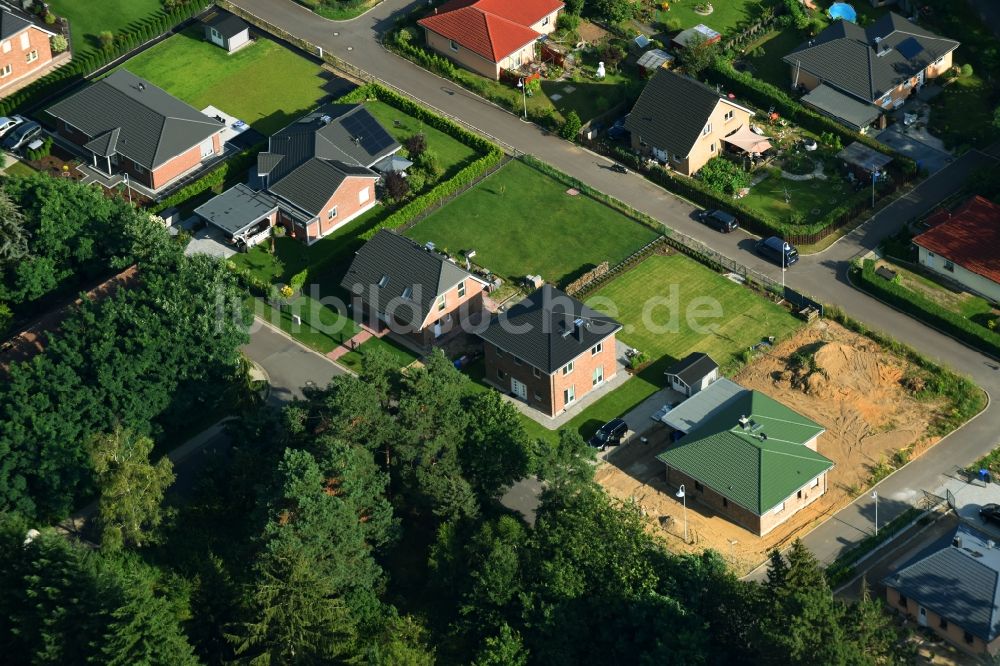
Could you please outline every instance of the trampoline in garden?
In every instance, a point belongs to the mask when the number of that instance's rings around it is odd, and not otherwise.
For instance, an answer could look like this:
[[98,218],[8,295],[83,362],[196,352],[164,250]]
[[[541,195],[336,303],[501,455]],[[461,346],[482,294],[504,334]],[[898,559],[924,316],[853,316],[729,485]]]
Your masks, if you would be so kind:
[[827,13],[831,19],[842,19],[856,24],[857,13],[853,6],[850,4],[842,2],[836,2],[830,6]]

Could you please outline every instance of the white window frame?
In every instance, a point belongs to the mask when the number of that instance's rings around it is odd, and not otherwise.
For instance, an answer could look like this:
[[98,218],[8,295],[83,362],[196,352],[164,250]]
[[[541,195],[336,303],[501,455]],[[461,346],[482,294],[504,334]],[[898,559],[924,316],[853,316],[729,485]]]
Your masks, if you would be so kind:
[[334,206],[328,211],[328,215],[327,220],[332,220],[336,218],[338,213],[338,206]]
[[12,71],[12,67],[10,63],[9,63],[0,68],[0,78],[5,78],[11,75]]
[[724,115],[724,120],[727,121],[732,120],[734,116],[734,110],[730,109]]
[[0,49],[4,53],[8,53],[12,50],[12,46],[10,40],[4,40],[0,45]]
[[455,52],[458,52],[460,48],[458,44],[453,40],[450,40],[450,44],[449,45],[451,50]]
[[32,63],[38,59],[38,54],[37,50],[32,50],[27,53],[26,59],[26,63]]
[[359,201],[359,204],[364,204],[369,200],[370,196],[369,188],[367,186],[359,191],[358,197]]
[[538,368],[534,367],[532,367],[532,373],[534,377],[539,378],[540,378],[541,374]]
[[944,270],[954,273],[955,269],[955,264],[951,260],[945,259],[942,266]]
[[568,387],[564,388],[564,405],[568,405],[574,403],[576,398],[575,395],[575,385],[571,385]]
[[786,503],[782,502],[774,508],[772,512],[775,514],[778,514],[785,510],[785,504]]
[[457,289],[457,294],[459,298],[465,297],[466,293],[466,284],[465,279],[458,284]]
[[546,16],[542,21],[541,23],[543,26],[548,25],[550,21],[550,17]]
[[132,167],[139,175],[144,175],[149,172],[146,168],[139,164],[133,162]]
[[591,348],[591,353],[593,357],[603,351],[603,342],[599,342]]
[[716,144],[714,141],[710,146],[710,152],[714,153],[716,150]]
[[506,375],[506,374],[502,368],[497,368],[497,378],[501,380],[505,379]]
[[599,365],[595,367],[592,379],[592,385],[597,386],[603,383],[605,378],[604,375],[604,369],[603,365]]
[[447,301],[446,294],[441,294],[437,300],[437,310],[439,311],[444,310],[447,306]]
[[22,51],[27,50],[30,46],[30,37],[26,31],[20,34],[20,45]]
[[519,366],[523,365],[523,360],[519,357],[515,355],[513,359],[514,364]]
[[702,131],[702,136],[706,136],[710,134],[712,130],[712,123],[710,122],[705,125],[705,126]]
[[564,377],[572,373],[574,369],[574,361],[571,361],[562,367],[561,372]]
[[812,488],[818,486],[820,481],[819,477],[815,477],[809,486],[809,488]]

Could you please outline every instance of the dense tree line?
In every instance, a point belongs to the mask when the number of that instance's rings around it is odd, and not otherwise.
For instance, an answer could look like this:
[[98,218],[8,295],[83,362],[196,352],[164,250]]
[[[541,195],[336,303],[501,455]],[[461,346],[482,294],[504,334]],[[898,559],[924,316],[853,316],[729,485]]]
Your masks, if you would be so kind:
[[[161,423],[177,420],[217,398],[231,382],[240,361],[238,348],[246,339],[246,314],[217,306],[239,303],[242,292],[221,262],[205,257],[184,257],[182,247],[168,236],[162,224],[123,204],[107,200],[92,188],[49,179],[11,180],[4,185],[12,200],[30,203],[19,211],[29,229],[29,254],[48,248],[32,258],[8,264],[2,285],[23,285],[25,266],[54,264],[59,269],[37,283],[49,285],[53,275],[75,270],[98,256],[138,264],[138,280],[101,301],[85,299],[61,324],[58,331],[46,336],[45,351],[24,363],[14,363],[0,385],[0,510],[15,510],[29,517],[54,518],[65,516],[75,503],[93,492],[93,467],[87,445],[91,438],[122,427],[141,435],[158,436]],[[115,240],[102,241],[100,253],[82,232],[57,243],[64,218],[69,226],[92,211],[96,218],[82,225],[99,237],[115,236]],[[97,228],[114,220],[117,226]]]

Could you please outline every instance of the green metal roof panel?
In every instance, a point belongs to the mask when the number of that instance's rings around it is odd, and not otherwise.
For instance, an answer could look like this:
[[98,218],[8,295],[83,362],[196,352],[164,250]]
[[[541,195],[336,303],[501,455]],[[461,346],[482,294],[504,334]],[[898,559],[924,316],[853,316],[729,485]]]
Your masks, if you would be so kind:
[[833,467],[832,461],[803,445],[824,431],[823,427],[759,392],[748,391],[735,397],[709,421],[697,427],[677,444],[659,455],[659,460],[710,487],[730,500],[759,515],[766,513],[817,476]]

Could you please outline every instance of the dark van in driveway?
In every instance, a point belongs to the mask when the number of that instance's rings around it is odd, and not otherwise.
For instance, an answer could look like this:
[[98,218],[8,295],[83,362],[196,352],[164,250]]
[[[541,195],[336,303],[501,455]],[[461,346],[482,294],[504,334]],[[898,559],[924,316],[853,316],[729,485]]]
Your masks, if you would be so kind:
[[728,233],[737,229],[739,225],[737,219],[732,215],[724,211],[718,210],[706,210],[699,212],[697,216],[699,220],[708,226],[716,230],[724,233]]
[[796,248],[779,237],[773,236],[757,242],[756,250],[759,255],[772,261],[778,265],[785,267],[790,266],[798,261],[798,252]]
[[604,450],[608,446],[615,446],[621,443],[628,430],[626,422],[622,419],[615,419],[600,427],[589,442],[591,446],[600,450]]

